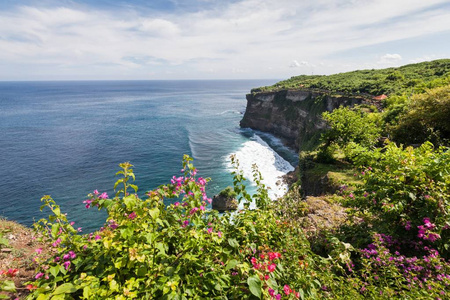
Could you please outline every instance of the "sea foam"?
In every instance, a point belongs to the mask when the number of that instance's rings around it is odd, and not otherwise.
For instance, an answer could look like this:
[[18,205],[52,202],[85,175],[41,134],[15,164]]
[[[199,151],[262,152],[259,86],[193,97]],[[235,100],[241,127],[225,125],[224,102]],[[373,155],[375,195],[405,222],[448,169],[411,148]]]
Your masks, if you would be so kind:
[[[277,153],[263,140],[259,136],[255,134],[250,141],[245,142],[241,148],[233,154],[234,154],[239,162],[239,168],[243,173],[244,177],[246,178],[254,184],[252,172],[252,165],[256,164],[263,178],[263,182],[268,189],[269,197],[274,200],[284,195],[288,191],[288,186],[283,181],[282,176],[295,169],[294,167]],[[231,161],[229,157],[227,159],[228,168],[232,171]]]

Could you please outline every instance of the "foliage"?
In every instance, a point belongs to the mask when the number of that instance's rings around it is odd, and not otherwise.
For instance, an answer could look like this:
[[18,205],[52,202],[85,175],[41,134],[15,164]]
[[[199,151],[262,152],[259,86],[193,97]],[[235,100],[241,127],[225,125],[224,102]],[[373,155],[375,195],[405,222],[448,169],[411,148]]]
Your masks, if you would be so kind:
[[308,75],[295,76],[287,80],[279,82],[272,86],[256,88],[252,90],[252,93],[285,89],[299,89],[304,88],[325,90],[332,93],[353,94],[362,94],[379,95],[383,94],[392,95],[401,95],[405,93],[421,93],[426,88],[432,88],[448,84],[450,79],[450,59],[442,59],[433,61],[407,65],[396,68],[389,68],[377,70],[361,70],[325,76],[317,75],[308,76]]
[[393,135],[395,140],[401,143],[414,143],[418,144],[426,141],[430,141],[437,145],[450,145],[450,85],[446,86],[427,90],[422,94],[417,94],[413,96],[408,104],[408,108],[406,112],[399,117],[398,124],[392,128]]
[[219,193],[219,196],[224,197],[229,199],[232,198],[236,198],[237,196],[237,195],[233,188],[229,186],[228,186]]
[[326,143],[320,150],[318,155],[321,161],[327,162],[327,157],[332,157],[336,149],[332,146],[338,146],[341,150],[346,150],[349,144],[353,143],[366,148],[371,148],[377,143],[378,139],[381,135],[381,119],[379,113],[368,113],[364,112],[358,107],[353,108],[341,107],[331,112],[324,112],[322,116],[327,121],[330,128],[322,136],[322,140]]
[[[435,150],[431,143],[426,143],[415,149],[411,147],[403,148],[398,146],[394,143],[389,143],[382,149],[377,149],[355,159],[356,162],[362,170],[361,175],[363,184],[347,194],[347,204],[357,211],[370,217],[375,230],[391,235],[396,238],[407,239],[411,242],[419,242],[423,240],[437,248],[446,257],[450,256],[450,164],[450,153],[446,147]],[[424,219],[433,224],[433,228],[429,227],[426,233],[427,238],[420,237],[416,229],[424,225]]]
[[[320,262],[314,262],[309,249],[309,245],[300,228],[281,221],[273,209],[264,186],[260,184],[261,176],[256,170],[254,176],[259,185],[257,194],[250,196],[242,183],[244,179],[239,172],[234,172],[235,187],[242,201],[255,201],[257,209],[240,211],[236,214],[225,214],[220,217],[216,211],[205,210],[210,199],[205,194],[206,179],[198,177],[189,157],[185,156],[183,164],[183,175],[179,177],[174,176],[171,182],[147,193],[147,199],[143,200],[133,193],[128,193],[131,187],[136,193],[137,187],[130,182],[135,177],[129,163],[120,164],[122,169],[118,174],[124,176],[116,182],[117,195],[112,200],[105,194],[94,190],[84,202],[87,208],[105,209],[108,213],[107,223],[101,230],[90,234],[79,234],[49,195],[43,198],[44,206],[53,211],[48,219],[42,219],[35,225],[53,249],[53,256],[46,260],[36,257],[39,266],[30,299],[121,299],[136,298],[177,299],[200,298],[216,299],[275,298],[317,298],[321,290],[321,283],[315,276],[315,267],[327,268]],[[179,198],[178,202],[164,207],[163,198]]]

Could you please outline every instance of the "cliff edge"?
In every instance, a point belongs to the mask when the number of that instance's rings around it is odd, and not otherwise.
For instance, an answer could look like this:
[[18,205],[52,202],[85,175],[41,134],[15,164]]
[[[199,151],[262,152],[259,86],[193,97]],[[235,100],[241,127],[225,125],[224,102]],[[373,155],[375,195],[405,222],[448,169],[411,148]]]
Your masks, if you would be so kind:
[[283,140],[286,145],[296,150],[309,150],[318,144],[322,132],[326,127],[326,123],[321,119],[321,114],[326,111],[331,111],[341,106],[352,106],[361,104],[374,105],[379,106],[380,102],[364,96],[359,95],[351,96],[322,90],[306,89],[287,89],[276,91],[251,93],[246,95],[247,101],[247,107],[243,118],[240,123],[240,127],[248,127],[257,130],[271,133]]

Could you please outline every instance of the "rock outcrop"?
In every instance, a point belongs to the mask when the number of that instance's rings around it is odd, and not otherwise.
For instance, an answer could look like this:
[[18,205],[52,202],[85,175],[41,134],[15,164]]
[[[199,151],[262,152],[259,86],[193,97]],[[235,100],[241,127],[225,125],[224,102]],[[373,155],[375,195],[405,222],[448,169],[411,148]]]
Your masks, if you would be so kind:
[[326,123],[321,119],[321,114],[326,111],[331,111],[341,106],[353,106],[359,104],[370,104],[379,105],[379,101],[358,95],[351,96],[320,90],[301,89],[297,90],[284,90],[269,92],[258,92],[247,95],[247,107],[243,118],[240,123],[241,127],[247,127],[265,132],[271,133],[283,140],[285,144],[296,150],[308,150],[317,145],[320,138],[321,132],[325,129]]
[[212,209],[218,210],[220,212],[235,210],[238,208],[238,203],[236,199],[224,196],[223,196],[219,194],[215,196],[214,196],[212,200]]

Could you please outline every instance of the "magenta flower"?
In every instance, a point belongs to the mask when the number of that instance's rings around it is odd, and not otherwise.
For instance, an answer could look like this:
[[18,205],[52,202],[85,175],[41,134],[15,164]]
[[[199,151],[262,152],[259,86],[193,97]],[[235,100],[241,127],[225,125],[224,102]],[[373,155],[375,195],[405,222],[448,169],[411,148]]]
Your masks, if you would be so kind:
[[99,194],[98,190],[94,190],[93,193],[94,195],[98,195]]
[[275,271],[276,267],[276,264],[270,264],[267,268],[270,273]]
[[206,185],[206,180],[204,178],[200,177],[199,176],[198,180],[197,180],[199,184],[203,186]]
[[68,271],[69,266],[70,268],[71,262],[69,261],[65,261],[63,264],[63,265],[66,271],[67,269]]
[[57,247],[59,243],[60,244],[61,243],[61,239],[59,238],[53,243],[52,244],[53,247]]
[[212,229],[211,227],[207,229],[208,234],[209,233],[212,233],[213,231],[213,227]]
[[101,238],[101,236],[100,235],[96,235],[95,238],[95,240],[100,240]]
[[38,279],[43,277],[44,275],[45,274],[40,272],[35,275],[35,279]]
[[135,212],[132,212],[132,213],[128,215],[128,217],[130,220],[134,220],[132,219],[136,218],[136,216],[137,216]]
[[42,252],[42,248],[37,248],[39,249],[35,249],[35,251],[37,254],[41,254]]
[[76,257],[76,255],[74,251],[69,251],[69,254],[71,259],[75,259]]
[[102,193],[102,194],[97,197],[100,199],[107,199],[108,197],[107,193],[105,192]]
[[222,236],[222,232],[220,231],[217,232],[219,238],[223,237]]
[[269,288],[268,293],[269,291],[269,295],[273,297],[275,292],[273,289]]
[[292,290],[288,285],[284,285],[283,289],[286,295],[289,295],[292,291]]

